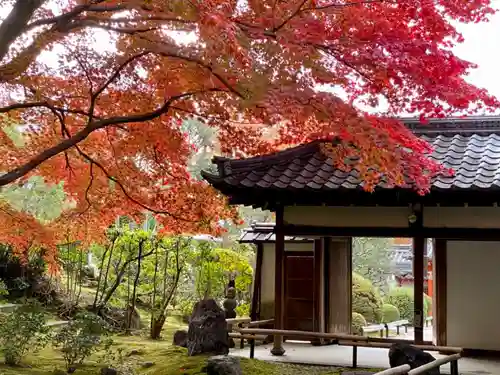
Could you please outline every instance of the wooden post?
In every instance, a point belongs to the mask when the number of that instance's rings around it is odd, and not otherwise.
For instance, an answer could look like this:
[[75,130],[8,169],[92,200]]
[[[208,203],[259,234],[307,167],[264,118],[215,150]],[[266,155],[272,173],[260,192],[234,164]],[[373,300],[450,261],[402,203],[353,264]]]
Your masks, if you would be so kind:
[[416,344],[421,344],[424,340],[424,325],[423,323],[425,319],[424,314],[424,267],[425,269],[424,261],[424,257],[426,245],[426,239],[420,236],[413,239],[413,245],[414,257],[413,262],[414,284],[414,339]]
[[[323,276],[323,243],[321,239],[316,239],[314,242],[314,287],[313,291],[314,297],[314,313],[313,330],[316,332],[324,332],[324,311],[322,290]],[[314,339],[310,342],[314,345],[322,345],[324,340],[322,339]]]
[[435,281],[434,285],[435,297],[434,296],[435,306],[434,326],[435,332],[436,344],[440,346],[447,346],[447,242],[443,239],[436,239],[434,249],[434,261],[433,263],[435,275]]
[[329,332],[334,333],[351,333],[352,299],[352,249],[351,238],[330,238],[329,257],[330,266],[329,279],[330,306],[329,323]]
[[254,321],[260,320],[260,310],[261,296],[262,274],[263,250],[263,244],[258,242],[257,247],[256,260],[254,280],[251,309],[250,316],[251,320]]
[[[282,206],[278,206],[276,212],[275,239],[275,308],[274,325],[275,329],[282,330],[284,329],[284,261],[285,251],[284,220],[283,215],[284,211]],[[274,335],[273,346],[271,350],[271,354],[277,356],[282,356],[285,352],[283,345],[283,336],[279,335]]]
[[421,344],[424,340],[424,278],[426,272],[425,261],[426,238],[421,235],[423,226],[423,206],[419,203],[417,203],[412,206],[413,213],[409,217],[409,226],[415,233],[413,240],[413,265],[414,287],[414,340],[416,344]]

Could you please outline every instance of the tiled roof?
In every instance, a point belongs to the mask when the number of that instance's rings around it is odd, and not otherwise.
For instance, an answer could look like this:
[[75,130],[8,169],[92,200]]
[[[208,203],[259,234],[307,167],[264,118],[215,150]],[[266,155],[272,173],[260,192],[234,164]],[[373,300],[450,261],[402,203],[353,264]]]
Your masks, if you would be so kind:
[[[411,245],[407,246],[405,245],[403,246],[393,245],[392,250],[390,255],[391,261],[395,270],[397,274],[402,275],[413,275],[413,250]],[[427,246],[427,258],[431,258],[433,253],[432,250],[432,246]],[[426,275],[426,271],[424,274]]]
[[[431,190],[485,190],[500,189],[500,117],[479,117],[477,118],[435,120],[424,126],[413,120],[405,121],[415,134],[432,144],[434,152],[431,157],[440,162],[446,167],[455,169],[455,174],[451,177],[440,176],[434,179]],[[217,188],[222,187],[282,191],[326,191],[344,189],[361,189],[361,183],[356,170],[344,172],[334,168],[332,161],[319,150],[321,140],[309,143],[272,154],[240,160],[221,158],[213,159],[218,167],[219,175],[204,173],[204,177]],[[383,183],[379,187],[384,188]]]
[[[243,233],[239,239],[239,243],[248,243],[271,242],[275,242],[274,223],[252,223],[250,228],[244,229]],[[312,242],[314,238],[309,238],[294,236],[285,236],[285,242],[305,243]]]

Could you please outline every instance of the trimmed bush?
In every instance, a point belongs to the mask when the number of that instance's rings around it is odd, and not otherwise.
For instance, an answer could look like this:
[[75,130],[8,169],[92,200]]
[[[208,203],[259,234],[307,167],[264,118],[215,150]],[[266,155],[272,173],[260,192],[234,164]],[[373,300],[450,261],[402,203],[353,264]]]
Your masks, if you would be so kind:
[[382,308],[383,302],[378,290],[371,282],[360,275],[356,273],[352,273],[352,311],[360,314],[370,323],[380,323],[382,319]]
[[[386,302],[395,306],[399,309],[401,319],[406,319],[413,324],[414,304],[414,292],[413,288],[407,287],[397,287],[390,290],[388,295],[386,299]],[[424,318],[429,316],[430,312],[432,308],[432,299],[428,295],[424,294]]]
[[386,298],[387,303],[395,306],[399,310],[401,319],[406,319],[410,322],[413,322],[414,315],[414,304],[413,289],[406,287],[397,287],[390,290]]
[[384,304],[382,307],[382,323],[388,323],[400,320],[400,314],[399,310],[396,306],[389,304]]
[[363,332],[362,328],[367,325],[366,319],[361,314],[354,312],[352,314],[352,325],[351,323],[352,334],[357,335],[361,335],[364,333]]

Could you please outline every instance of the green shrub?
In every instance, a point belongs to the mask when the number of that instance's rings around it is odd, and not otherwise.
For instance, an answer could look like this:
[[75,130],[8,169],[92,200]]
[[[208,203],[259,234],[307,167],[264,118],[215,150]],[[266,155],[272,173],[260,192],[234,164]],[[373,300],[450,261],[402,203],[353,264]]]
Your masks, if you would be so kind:
[[378,290],[370,281],[356,273],[352,273],[352,311],[360,314],[370,323],[380,323],[382,319],[382,306],[383,302]]
[[414,302],[413,289],[406,287],[397,287],[390,290],[386,298],[386,302],[397,307],[400,313],[400,319],[406,319],[411,322],[413,322],[414,314]]
[[382,319],[382,323],[388,323],[400,320],[400,314],[399,310],[396,306],[389,304],[383,304],[382,309],[382,314],[383,318]]
[[24,357],[29,353],[35,353],[46,345],[50,339],[50,330],[46,323],[45,314],[37,303],[32,302],[18,306],[11,314],[2,314],[0,317],[0,343],[6,365],[18,365]]
[[193,312],[194,305],[194,301],[186,299],[182,299],[178,304],[178,308],[182,316],[191,317],[191,316]]
[[250,303],[246,302],[243,302],[237,306],[235,310],[237,314],[238,317],[249,317],[250,315]]
[[53,343],[55,347],[60,349],[66,365],[67,370],[73,369],[78,365],[82,364],[85,359],[95,352],[103,348],[107,350],[111,344],[111,340],[103,341],[103,336],[107,336],[108,332],[108,328],[106,322],[98,316],[88,312],[80,312],[67,325],[62,327],[53,338]]
[[[386,299],[386,302],[395,306],[399,309],[401,319],[408,319],[413,325],[414,315],[414,292],[413,288],[409,287],[399,287],[391,289]],[[432,307],[432,299],[428,295],[424,294],[424,312],[424,318],[430,315]]]
[[361,335],[363,334],[363,330],[362,328],[366,326],[367,322],[365,318],[361,314],[354,312],[352,314],[352,322],[351,324],[352,334],[357,335]]

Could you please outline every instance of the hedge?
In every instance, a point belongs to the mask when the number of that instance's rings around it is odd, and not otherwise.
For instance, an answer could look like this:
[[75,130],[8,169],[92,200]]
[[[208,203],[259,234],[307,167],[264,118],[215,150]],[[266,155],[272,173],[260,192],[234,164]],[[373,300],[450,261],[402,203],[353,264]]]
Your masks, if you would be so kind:
[[352,321],[351,325],[352,329],[352,334],[357,335],[363,335],[363,329],[361,329],[367,325],[366,319],[361,314],[354,312],[352,314]]
[[400,320],[400,314],[399,310],[396,306],[389,304],[384,304],[382,307],[382,323],[388,323]]
[[380,323],[382,319],[382,308],[383,302],[378,290],[371,282],[360,275],[356,273],[352,273],[352,311],[360,314],[365,318],[368,323]]
[[[385,302],[392,305],[396,306],[399,310],[401,319],[406,319],[413,324],[414,316],[414,292],[413,288],[409,287],[397,287],[390,290],[386,298]],[[430,297],[424,294],[424,317],[429,316],[432,308],[432,301]]]

